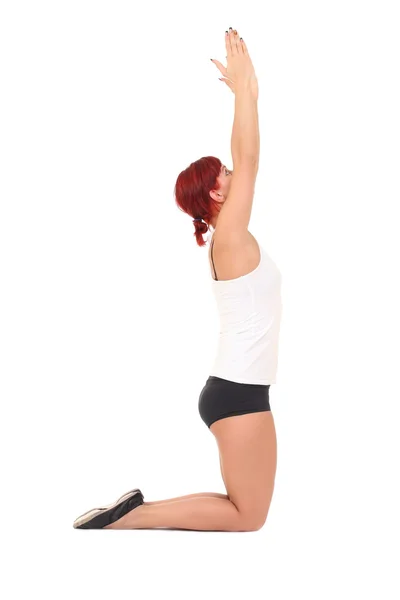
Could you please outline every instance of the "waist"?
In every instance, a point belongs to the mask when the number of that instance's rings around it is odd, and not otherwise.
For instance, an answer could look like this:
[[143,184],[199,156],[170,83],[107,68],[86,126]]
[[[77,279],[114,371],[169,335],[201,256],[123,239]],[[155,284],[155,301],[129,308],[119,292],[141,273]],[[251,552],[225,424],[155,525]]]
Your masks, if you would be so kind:
[[268,392],[270,384],[258,384],[237,382],[235,381],[212,375],[210,375],[206,381],[207,386],[218,387],[222,387],[222,386],[226,389],[237,389],[237,386],[241,386],[243,390],[247,387],[251,388],[253,390],[258,390],[262,393]]

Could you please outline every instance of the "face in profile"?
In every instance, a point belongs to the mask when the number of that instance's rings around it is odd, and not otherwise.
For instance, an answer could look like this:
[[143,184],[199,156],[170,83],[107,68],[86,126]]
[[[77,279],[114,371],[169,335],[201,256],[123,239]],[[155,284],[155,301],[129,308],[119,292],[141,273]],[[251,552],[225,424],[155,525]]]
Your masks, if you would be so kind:
[[217,202],[223,203],[226,199],[229,193],[233,171],[229,170],[224,164],[221,168],[220,174],[217,179],[219,185],[219,189],[211,191],[210,194]]

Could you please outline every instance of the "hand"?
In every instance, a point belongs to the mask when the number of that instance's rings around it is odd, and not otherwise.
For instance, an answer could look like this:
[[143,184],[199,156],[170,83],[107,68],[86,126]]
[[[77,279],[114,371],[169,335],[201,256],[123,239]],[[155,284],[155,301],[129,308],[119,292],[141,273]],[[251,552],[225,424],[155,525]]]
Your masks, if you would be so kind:
[[239,36],[237,30],[231,30],[229,34],[225,34],[225,41],[227,53],[227,68],[217,60],[211,59],[220,71],[224,77],[220,78],[230,89],[234,93],[240,83],[249,83],[254,96],[257,101],[258,97],[258,83],[254,68],[245,43]]

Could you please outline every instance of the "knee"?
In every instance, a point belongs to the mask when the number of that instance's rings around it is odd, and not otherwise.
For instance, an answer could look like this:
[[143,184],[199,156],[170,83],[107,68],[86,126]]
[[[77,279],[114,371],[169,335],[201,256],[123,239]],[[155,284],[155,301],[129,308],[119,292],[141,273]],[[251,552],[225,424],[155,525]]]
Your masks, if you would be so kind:
[[264,512],[262,513],[242,514],[241,519],[241,531],[257,531],[261,529],[264,525],[266,521],[267,517],[267,513]]

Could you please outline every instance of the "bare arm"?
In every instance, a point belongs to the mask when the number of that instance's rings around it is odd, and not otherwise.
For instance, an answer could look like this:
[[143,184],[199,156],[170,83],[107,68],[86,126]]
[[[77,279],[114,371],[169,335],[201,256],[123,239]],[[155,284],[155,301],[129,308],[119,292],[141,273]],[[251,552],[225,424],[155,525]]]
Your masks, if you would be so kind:
[[227,54],[227,68],[216,59],[211,59],[224,77],[220,80],[225,82],[235,95],[235,111],[231,142],[231,150],[234,167],[244,161],[258,164],[259,159],[260,145],[258,114],[258,83],[253,64],[248,51],[247,46],[236,30],[226,32],[225,43]]
[[220,244],[223,239],[229,247],[241,243],[246,236],[251,215],[259,158],[260,146],[258,112],[258,85],[253,65],[244,42],[235,30],[226,36],[226,44],[228,64],[225,73],[226,77],[232,84],[231,88],[235,94],[235,111],[231,141],[231,149],[233,164],[233,173],[228,196],[222,206],[218,218],[218,225]]
[[234,168],[245,161],[258,164],[260,149],[259,123],[258,114],[258,103],[251,88],[250,81],[238,82],[235,86],[235,110],[231,141],[231,149],[233,164]]

